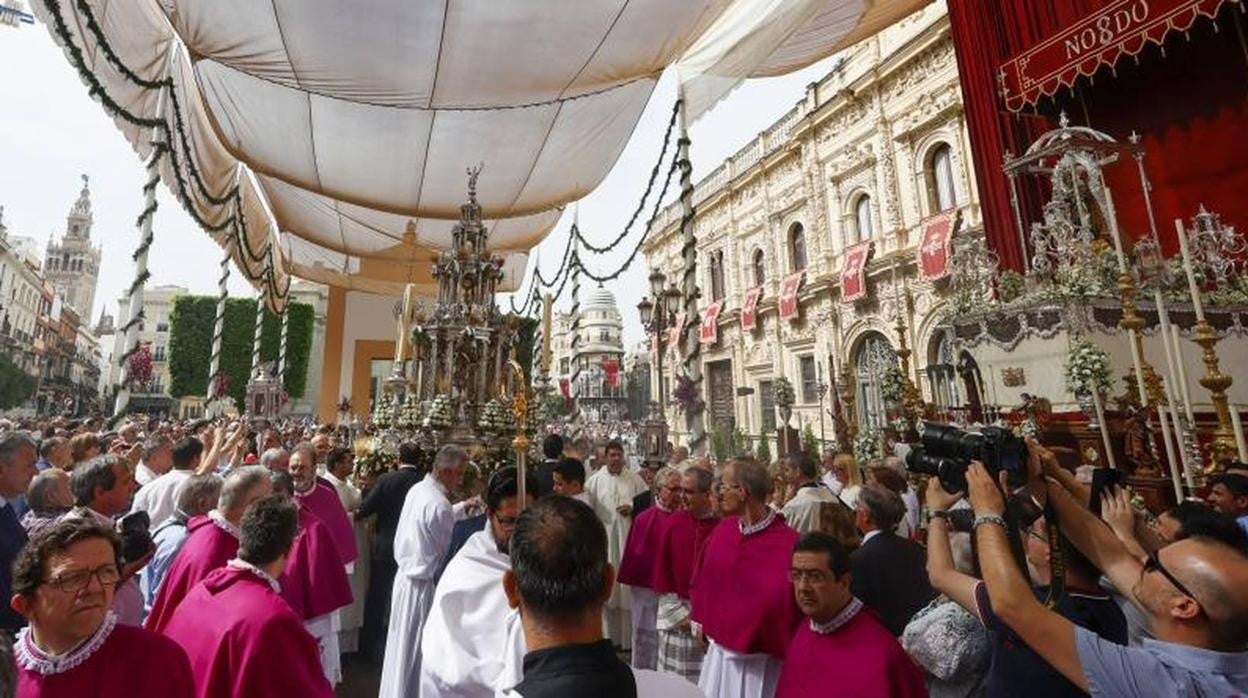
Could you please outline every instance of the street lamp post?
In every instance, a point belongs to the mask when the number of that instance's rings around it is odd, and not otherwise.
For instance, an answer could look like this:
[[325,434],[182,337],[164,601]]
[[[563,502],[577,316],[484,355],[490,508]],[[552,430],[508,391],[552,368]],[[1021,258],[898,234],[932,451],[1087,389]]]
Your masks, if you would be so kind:
[[664,387],[664,375],[663,358],[666,348],[668,331],[673,323],[671,317],[680,302],[681,292],[674,286],[667,287],[667,276],[657,269],[652,271],[648,278],[651,294],[643,298],[637,305],[643,327],[647,334],[655,337],[655,359],[658,379],[657,396],[661,412],[665,411],[666,399]]
[[815,387],[819,402],[820,430],[820,452],[826,447],[826,438],[824,408],[824,399],[830,386],[820,377]]

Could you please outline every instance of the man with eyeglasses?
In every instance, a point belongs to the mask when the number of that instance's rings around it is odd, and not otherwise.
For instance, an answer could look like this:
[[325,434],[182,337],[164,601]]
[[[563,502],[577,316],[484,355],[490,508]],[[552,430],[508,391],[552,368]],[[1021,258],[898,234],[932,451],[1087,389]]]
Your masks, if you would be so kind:
[[619,569],[618,582],[629,586],[631,599],[632,666],[641,669],[655,669],[657,665],[658,639],[656,624],[658,597],[655,591],[658,550],[673,514],[680,505],[680,475],[674,468],[664,467],[655,474],[654,481],[656,493],[652,506],[637,514],[629,532]]
[[[928,695],[922,673],[893,636],[850,590],[851,575],[848,549],[828,535],[816,532],[803,535],[793,548],[790,577],[796,602],[808,620],[799,625],[786,656],[776,693],[776,698],[817,698],[821,696],[885,696],[903,698]],[[836,667],[836,672],[829,672],[828,667]]]
[[[420,670],[420,695],[450,698],[491,698],[495,692],[515,685],[521,678],[521,664],[526,650],[518,616],[511,612],[502,584],[502,576],[510,567],[509,547],[512,533],[521,510],[517,469],[509,466],[495,472],[487,484],[484,496],[488,524],[485,529],[472,535],[447,565],[437,585],[429,616],[422,633],[422,660]],[[534,472],[528,472],[525,481],[527,506],[535,502],[541,490]]]
[[688,467],[680,478],[680,509],[669,517],[667,529],[660,541],[656,557],[653,590],[658,596],[656,623],[658,642],[657,669],[682,676],[696,684],[700,674],[705,648],[700,638],[694,636],[690,619],[690,588],[703,548],[719,520],[714,511],[711,490],[714,477],[708,468]]
[[79,698],[87,695],[96,698],[191,698],[196,693],[188,656],[175,642],[153,632],[119,623],[111,608],[115,588],[121,579],[120,542],[113,530],[89,519],[68,519],[49,528],[33,537],[14,563],[12,605],[30,624],[17,635],[14,651],[18,667],[17,695],[27,698]]
[[977,516],[976,538],[987,588],[998,617],[1071,682],[1092,694],[1110,696],[1172,695],[1230,696],[1248,694],[1248,555],[1217,540],[1195,536],[1168,545],[1142,560],[1131,555],[1126,546],[1063,487],[1060,479],[1040,479],[1058,466],[1051,453],[1031,443],[1033,492],[1054,506],[1063,534],[1120,589],[1129,589],[1136,604],[1148,615],[1156,640],[1146,640],[1142,647],[1129,647],[1104,640],[1044,607],[1035,599],[1009,554],[1009,545],[1000,522],[1005,503],[996,483],[981,464],[973,463],[968,473],[970,499]]

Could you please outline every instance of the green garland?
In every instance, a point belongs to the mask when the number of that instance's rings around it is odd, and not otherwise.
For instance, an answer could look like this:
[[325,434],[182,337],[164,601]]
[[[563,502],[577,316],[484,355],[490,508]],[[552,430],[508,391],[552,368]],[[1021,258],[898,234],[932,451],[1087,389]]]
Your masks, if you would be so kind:
[[[169,368],[171,376],[169,393],[176,397],[205,395],[207,391],[217,297],[185,295],[176,299],[170,321]],[[254,299],[229,298],[226,303],[220,369],[230,378],[228,394],[241,406],[250,372],[256,307]],[[310,304],[292,303],[287,307],[290,314],[285,389],[292,398],[300,398],[305,394],[307,367],[310,359],[314,313]],[[275,359],[280,339],[281,319],[266,312],[262,329],[261,360]]]

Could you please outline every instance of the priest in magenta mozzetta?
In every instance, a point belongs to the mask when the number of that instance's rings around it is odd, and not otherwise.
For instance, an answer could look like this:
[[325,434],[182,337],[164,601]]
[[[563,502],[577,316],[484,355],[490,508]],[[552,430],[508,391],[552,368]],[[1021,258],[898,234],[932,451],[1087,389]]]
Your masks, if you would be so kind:
[[88,519],[70,519],[47,528],[30,540],[14,563],[12,607],[29,622],[17,635],[14,650],[17,666],[17,695],[23,698],[192,698],[196,693],[191,667],[183,649],[171,639],[145,629],[119,623],[111,607],[115,588],[121,578],[120,543],[114,531]]
[[225,478],[217,508],[204,517],[196,517],[188,521],[188,537],[172,563],[161,584],[145,624],[148,629],[161,632],[170,615],[190,590],[211,572],[222,567],[237,554],[239,542],[239,524],[247,507],[252,503],[271,494],[271,488],[268,473],[262,466],[246,466],[230,471]]
[[324,675],[317,643],[281,596],[279,581],[298,531],[298,508],[287,496],[275,495],[258,501],[248,510],[241,523],[241,539],[238,555],[193,588],[169,619],[164,635],[178,643],[189,656],[198,698],[267,698],[271,696],[298,696],[302,698],[331,698],[334,692]]
[[850,590],[850,569],[849,550],[830,536],[817,532],[805,534],[794,548],[790,572],[796,601],[807,619],[801,623],[788,650],[776,694],[776,698],[819,698],[823,697],[866,698],[885,696],[892,698],[926,698],[928,693],[923,675],[892,634]]
[[630,586],[632,631],[632,648],[631,663],[633,667],[643,669],[657,669],[658,636],[656,626],[658,595],[655,589],[657,585],[659,547],[668,527],[671,516],[679,505],[679,493],[680,475],[674,468],[664,467],[655,476],[656,495],[653,506],[638,514],[629,531],[618,574],[619,582]]
[[736,459],[725,466],[719,493],[720,507],[725,517],[711,534],[691,589],[692,608],[691,617],[709,641],[698,684],[708,698],[771,698],[775,693],[782,664],[801,616],[793,596],[787,573],[797,535],[767,503],[772,483],[766,467],[750,459]]

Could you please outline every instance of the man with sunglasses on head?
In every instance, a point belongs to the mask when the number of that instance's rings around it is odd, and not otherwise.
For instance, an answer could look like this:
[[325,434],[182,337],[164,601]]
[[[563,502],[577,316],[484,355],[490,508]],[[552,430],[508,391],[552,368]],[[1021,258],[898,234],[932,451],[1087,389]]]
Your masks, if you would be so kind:
[[120,542],[113,530],[90,519],[65,519],[32,538],[13,565],[13,596],[9,604],[30,623],[18,635],[13,648],[18,667],[17,695],[27,698],[78,698],[86,696],[97,698],[190,698],[196,694],[191,667],[184,651],[172,640],[142,628],[121,624],[110,608],[116,586],[121,579]]
[[982,465],[973,463],[968,473],[969,494],[976,516],[975,534],[985,581],[996,615],[1072,683],[1097,696],[1230,696],[1248,694],[1248,555],[1218,540],[1195,536],[1168,545],[1141,560],[1131,554],[1123,543],[1060,484],[1061,479],[1040,479],[1060,467],[1050,452],[1031,442],[1032,492],[1055,509],[1063,534],[1120,589],[1130,590],[1135,603],[1149,618],[1156,640],[1148,640],[1140,647],[1129,647],[1106,641],[1048,609],[1035,599],[1010,555],[1002,518],[1005,503],[997,484]]

